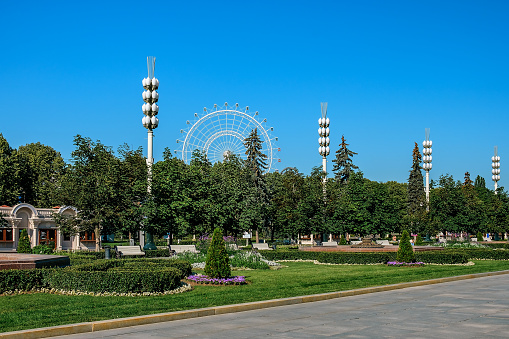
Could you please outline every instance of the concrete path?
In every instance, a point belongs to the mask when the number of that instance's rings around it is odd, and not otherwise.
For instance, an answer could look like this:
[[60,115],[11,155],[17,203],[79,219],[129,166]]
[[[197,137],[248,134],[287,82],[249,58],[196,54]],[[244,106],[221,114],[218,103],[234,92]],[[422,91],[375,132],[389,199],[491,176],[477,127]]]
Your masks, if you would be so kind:
[[354,296],[314,302],[204,317],[81,334],[53,337],[71,339],[108,338],[147,338],[151,339],[166,338],[256,338],[269,337],[285,339],[294,338],[400,338],[409,337],[413,339],[424,338],[509,338],[509,274],[480,278]]

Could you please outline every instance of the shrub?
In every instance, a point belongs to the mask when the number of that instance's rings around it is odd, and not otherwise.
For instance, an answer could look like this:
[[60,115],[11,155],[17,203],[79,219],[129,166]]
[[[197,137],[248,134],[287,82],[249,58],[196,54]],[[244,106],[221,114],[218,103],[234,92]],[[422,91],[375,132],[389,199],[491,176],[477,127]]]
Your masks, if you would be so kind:
[[396,261],[401,262],[411,263],[415,262],[415,257],[412,246],[410,242],[410,237],[408,231],[404,230],[402,234],[402,235],[397,253]]
[[339,245],[347,245],[346,239],[344,235],[342,234],[341,233]]
[[415,245],[423,245],[423,240],[421,234],[418,234],[416,238]]
[[205,274],[212,278],[226,278],[230,277],[231,273],[229,262],[229,258],[222,235],[221,229],[217,228],[214,231],[212,239],[210,246],[208,250],[206,263],[205,268]]
[[116,269],[105,271],[82,271],[66,268],[53,271],[46,279],[50,287],[60,289],[93,292],[99,293],[106,292],[131,293],[156,292],[162,292],[178,288],[180,284],[181,271],[175,268],[170,267],[158,270],[145,270],[140,268],[136,269],[129,268],[124,270]]
[[26,270],[0,270],[0,293],[3,293],[7,291],[22,290],[28,290],[40,288],[48,286],[45,280],[46,275],[53,270],[51,269],[28,269]]
[[38,245],[34,247],[33,247],[31,251],[34,254],[52,254],[54,249],[46,245]]
[[20,253],[32,253],[32,248],[31,250],[30,242],[27,231],[26,229],[23,229],[20,234],[20,237],[18,243],[17,252]]
[[479,242],[483,241],[483,234],[480,232],[478,232],[477,235],[477,241]]

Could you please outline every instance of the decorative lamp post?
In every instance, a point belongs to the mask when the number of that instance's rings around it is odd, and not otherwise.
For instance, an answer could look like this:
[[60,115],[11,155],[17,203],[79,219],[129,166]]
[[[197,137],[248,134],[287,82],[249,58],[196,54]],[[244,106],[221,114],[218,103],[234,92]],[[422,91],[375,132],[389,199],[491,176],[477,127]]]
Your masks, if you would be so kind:
[[425,170],[426,174],[426,186],[425,190],[426,194],[426,211],[429,211],[429,172],[432,168],[432,142],[433,141],[429,140],[430,136],[430,129],[426,127],[425,132],[425,139],[423,142],[423,167],[421,167]]
[[[330,142],[329,135],[330,131],[329,126],[330,122],[329,118],[326,117],[327,113],[327,102],[321,102],[321,113],[322,117],[318,119],[319,127],[318,131],[319,137],[319,154],[322,155],[323,175],[323,201],[325,207],[326,201],[326,193],[327,171],[327,157],[331,151],[329,146]],[[325,212],[323,221],[325,225],[325,223]],[[313,242],[313,235],[311,235],[311,239]],[[329,234],[329,238],[331,237]],[[324,239],[321,240],[324,241]]]
[[319,148],[319,154],[322,155],[323,172],[324,180],[323,178],[324,188],[325,193],[326,173],[327,159],[325,158],[329,155],[330,151],[329,145],[330,143],[329,135],[330,131],[329,126],[330,122],[329,118],[326,117],[327,113],[327,102],[323,102],[321,105],[321,109],[322,117],[318,120],[320,128],[318,129],[319,139],[318,139],[320,147]]
[[498,182],[500,179],[500,156],[498,156],[498,146],[494,146],[494,155],[492,158],[492,179],[494,182],[495,194],[497,194]]
[[[142,109],[144,116],[142,119],[142,124],[148,131],[147,165],[148,173],[148,191],[150,194],[151,186],[151,177],[152,173],[151,169],[154,162],[153,155],[153,129],[157,128],[159,121],[156,116],[159,110],[157,103],[159,96],[157,91],[159,84],[158,79],[154,77],[155,69],[155,64],[156,58],[150,55],[147,60],[148,77],[142,80],[142,85],[145,90],[142,95],[145,104],[143,104]],[[154,243],[152,234],[145,232],[146,242],[143,248],[145,250],[153,250],[157,249]]]

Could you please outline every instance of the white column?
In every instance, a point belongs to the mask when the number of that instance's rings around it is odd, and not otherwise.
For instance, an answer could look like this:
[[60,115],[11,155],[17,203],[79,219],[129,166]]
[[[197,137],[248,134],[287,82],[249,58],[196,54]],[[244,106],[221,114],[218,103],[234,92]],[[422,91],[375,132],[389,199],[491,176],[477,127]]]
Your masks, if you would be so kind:
[[429,170],[426,170],[426,211],[429,211],[429,189],[430,191],[429,184]]

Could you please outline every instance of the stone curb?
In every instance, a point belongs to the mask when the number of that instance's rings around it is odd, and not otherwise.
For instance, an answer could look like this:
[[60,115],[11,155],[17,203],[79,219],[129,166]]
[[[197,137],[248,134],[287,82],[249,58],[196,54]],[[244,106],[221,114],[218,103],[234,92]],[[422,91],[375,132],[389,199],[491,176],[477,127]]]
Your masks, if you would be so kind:
[[134,326],[148,324],[201,317],[206,316],[247,311],[287,305],[297,304],[372,293],[443,283],[499,275],[509,274],[509,270],[503,271],[489,272],[450,277],[373,287],[338,292],[334,292],[304,296],[278,299],[262,301],[189,310],[123,318],[66,325],[10,332],[0,333],[0,339],[31,339],[83,333]]

